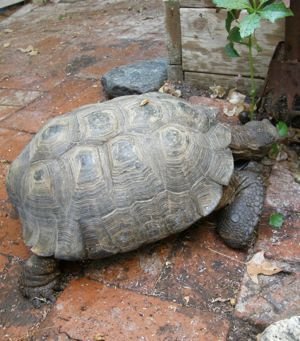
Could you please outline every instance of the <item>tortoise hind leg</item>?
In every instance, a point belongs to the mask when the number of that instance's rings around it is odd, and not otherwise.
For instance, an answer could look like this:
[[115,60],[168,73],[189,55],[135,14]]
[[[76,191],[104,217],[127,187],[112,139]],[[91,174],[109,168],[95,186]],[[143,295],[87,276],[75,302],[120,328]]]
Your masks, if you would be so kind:
[[227,201],[227,205],[219,213],[217,221],[217,231],[227,245],[233,248],[244,248],[249,246],[255,239],[255,230],[262,212],[264,200],[264,185],[261,176],[254,172],[243,170],[245,171],[237,171],[234,173],[228,188],[224,193],[224,198],[222,198],[223,206]]
[[58,265],[58,261],[53,258],[47,257],[40,257],[36,255],[32,255],[25,263],[23,269],[20,280],[20,290],[23,295],[31,300],[34,306],[38,307],[42,304],[40,303],[49,301],[51,302],[55,301],[53,293],[56,287],[58,287],[60,278],[60,273]]

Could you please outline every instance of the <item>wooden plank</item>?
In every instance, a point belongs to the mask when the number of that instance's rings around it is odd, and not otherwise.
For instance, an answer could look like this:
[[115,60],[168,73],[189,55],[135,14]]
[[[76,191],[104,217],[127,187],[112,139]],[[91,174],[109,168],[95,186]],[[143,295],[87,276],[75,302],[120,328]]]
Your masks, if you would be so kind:
[[[224,47],[228,42],[226,38],[227,34],[224,25],[226,14],[224,10],[217,12],[213,9],[193,9],[183,8],[180,9],[182,40],[182,62],[184,71],[207,72],[222,74],[239,74],[249,76],[249,72],[247,47],[238,45],[237,47],[241,54],[240,58],[231,58],[227,56],[224,51]],[[258,42],[263,49],[257,56],[255,61],[256,75],[262,78],[266,76],[269,63],[278,42],[284,39],[284,21],[279,21],[274,24],[263,22],[261,29],[258,30],[257,35]]]
[[[249,94],[250,88],[251,87],[250,83],[250,79],[245,77],[237,77],[226,75],[214,74],[210,73],[188,72],[184,72],[184,80],[192,84],[199,86],[204,89],[209,89],[210,86],[216,85],[220,85],[227,89],[237,88],[240,91],[244,93]],[[256,79],[256,82],[259,93],[262,89],[264,84],[264,80],[260,79]]]
[[207,8],[216,7],[213,3],[213,1],[211,0],[179,0],[180,6],[181,7],[185,7],[202,8]]
[[183,75],[182,66],[180,65],[168,65],[168,71],[167,69],[168,76],[168,80],[173,81],[182,81],[183,79]]
[[13,5],[17,3],[23,2],[25,0],[1,0],[0,3],[0,9]]
[[180,23],[180,19],[179,2],[176,0],[164,0],[165,8],[165,19],[166,37],[166,41],[169,59],[169,64],[181,64],[182,60],[181,31]]

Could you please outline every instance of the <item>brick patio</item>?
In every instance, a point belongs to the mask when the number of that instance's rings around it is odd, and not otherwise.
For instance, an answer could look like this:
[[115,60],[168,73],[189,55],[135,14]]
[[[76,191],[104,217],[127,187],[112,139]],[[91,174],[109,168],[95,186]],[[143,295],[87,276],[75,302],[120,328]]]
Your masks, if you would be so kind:
[[[13,15],[0,20],[1,53],[0,61],[0,340],[82,340],[101,341],[126,340],[253,340],[257,332],[273,321],[300,313],[300,243],[300,186],[295,180],[287,162],[276,163],[271,172],[265,205],[264,216],[260,224],[258,241],[254,248],[247,253],[228,249],[214,233],[214,216],[181,234],[130,253],[99,261],[65,264],[65,275],[70,279],[54,305],[46,305],[37,311],[19,295],[17,282],[22,262],[30,255],[22,240],[20,223],[15,217],[8,201],[4,184],[9,165],[38,130],[49,118],[62,114],[84,104],[106,100],[99,80],[102,75],[113,67],[145,59],[167,56],[164,38],[163,5],[161,0],[138,1],[130,0],[101,1],[89,0],[85,1],[50,3],[41,7],[29,5],[21,6]],[[245,271],[245,262],[249,256],[259,250],[265,250],[271,258],[293,264],[294,272],[260,277],[259,285],[253,284]],[[283,228],[279,231],[272,230],[267,222],[269,213],[279,210],[286,218]],[[39,53],[35,55],[19,51],[31,45]],[[219,107],[221,102],[209,100],[209,105]],[[198,102],[208,103],[206,99],[198,98]]]

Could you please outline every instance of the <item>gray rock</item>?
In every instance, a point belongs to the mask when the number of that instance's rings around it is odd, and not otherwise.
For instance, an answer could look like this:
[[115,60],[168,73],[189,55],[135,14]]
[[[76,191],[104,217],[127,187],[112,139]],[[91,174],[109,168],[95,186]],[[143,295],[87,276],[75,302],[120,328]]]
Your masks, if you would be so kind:
[[167,77],[167,59],[156,59],[145,61],[119,67],[113,69],[102,77],[101,81],[105,91],[110,99],[112,98],[126,95],[148,93],[146,92],[157,91],[162,86]]
[[257,338],[258,341],[299,341],[300,339],[300,316],[293,316],[291,318],[279,321],[272,324],[268,327],[267,327],[263,333],[258,335]]

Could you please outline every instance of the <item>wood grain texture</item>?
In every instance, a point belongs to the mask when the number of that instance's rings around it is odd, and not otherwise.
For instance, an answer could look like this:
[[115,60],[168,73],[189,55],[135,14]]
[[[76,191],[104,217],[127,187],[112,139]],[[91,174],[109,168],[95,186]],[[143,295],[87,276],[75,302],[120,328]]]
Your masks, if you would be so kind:
[[170,65],[169,63],[167,72],[168,76],[168,80],[175,81],[182,81],[183,79],[183,73],[182,66],[181,64],[177,65]]
[[[240,91],[247,93],[249,93],[251,86],[250,82],[250,78],[226,75],[221,75],[212,73],[190,72],[184,72],[184,79],[190,83],[201,87],[207,90],[211,86],[216,85],[220,85],[227,89],[237,88]],[[256,79],[256,83],[259,91],[263,90],[264,80],[260,79]]]
[[179,3],[177,0],[168,0],[164,1],[165,9],[165,19],[166,37],[166,41],[168,52],[169,60],[169,64],[181,64],[182,61],[181,32],[180,20]]
[[213,1],[211,0],[179,0],[180,6],[180,7],[184,7],[201,8],[207,8],[216,7],[213,3]]
[[[189,71],[221,74],[236,75],[240,74],[245,76],[249,76],[249,70],[247,56],[247,48],[243,46],[238,48],[241,53],[241,58],[233,58],[227,57],[224,51],[224,47],[227,43],[227,34],[224,27],[224,22],[226,15],[225,11],[217,12],[213,9],[180,8],[182,39],[182,63],[184,71]],[[282,40],[284,36],[284,21],[279,21],[274,24],[263,22],[262,27],[257,33],[257,39],[263,49],[257,56],[255,65],[256,75],[262,78],[266,76],[268,66],[274,50],[278,42]]]

